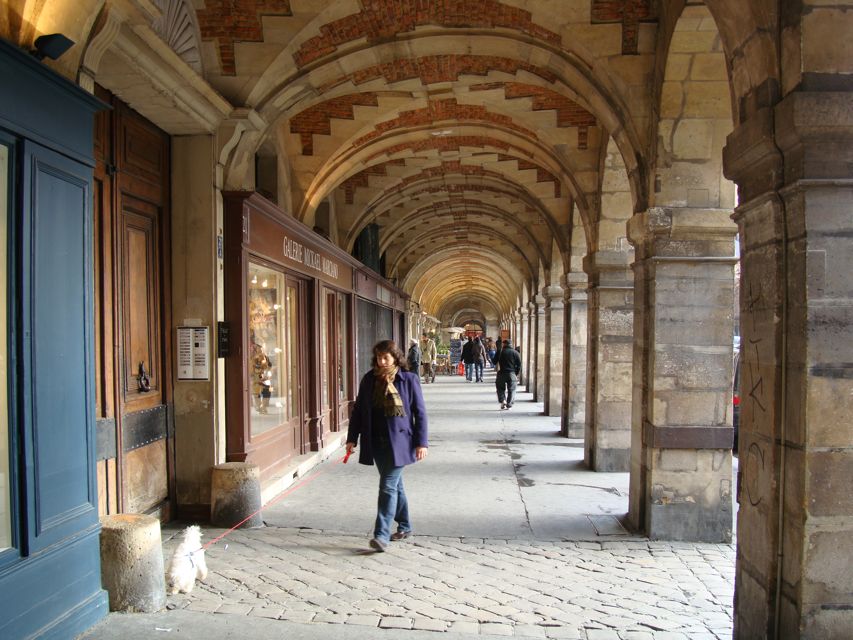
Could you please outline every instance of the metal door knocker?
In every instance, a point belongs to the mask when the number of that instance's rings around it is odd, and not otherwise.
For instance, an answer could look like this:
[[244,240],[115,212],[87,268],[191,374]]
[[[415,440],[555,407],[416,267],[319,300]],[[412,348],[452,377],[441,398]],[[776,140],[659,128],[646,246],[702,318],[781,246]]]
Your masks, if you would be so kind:
[[138,366],[138,373],[137,377],[138,381],[138,392],[149,392],[151,388],[150,385],[150,380],[149,376],[144,367],[144,362],[140,362]]

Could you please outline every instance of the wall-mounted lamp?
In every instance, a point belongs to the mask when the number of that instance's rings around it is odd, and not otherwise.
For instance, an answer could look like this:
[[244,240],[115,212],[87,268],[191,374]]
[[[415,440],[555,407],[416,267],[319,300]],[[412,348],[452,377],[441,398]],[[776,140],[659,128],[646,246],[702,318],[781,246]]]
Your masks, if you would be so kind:
[[60,33],[42,35],[34,41],[34,49],[32,53],[37,59],[41,60],[46,57],[55,60],[61,56],[76,43]]

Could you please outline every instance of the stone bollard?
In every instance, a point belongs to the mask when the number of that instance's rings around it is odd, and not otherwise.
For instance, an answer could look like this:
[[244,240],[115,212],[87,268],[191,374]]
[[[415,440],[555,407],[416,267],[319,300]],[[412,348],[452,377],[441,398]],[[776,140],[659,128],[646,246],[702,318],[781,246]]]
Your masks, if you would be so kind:
[[143,612],[150,613],[163,609],[166,603],[164,567],[159,520],[153,516],[138,514],[105,515],[101,519],[102,528],[100,538],[102,586],[108,591],[110,611]]
[[232,527],[245,518],[249,518],[240,528],[254,528],[264,526],[260,511],[261,505],[260,478],[258,465],[250,463],[232,462],[213,466],[211,497],[211,524],[218,527],[228,528]]

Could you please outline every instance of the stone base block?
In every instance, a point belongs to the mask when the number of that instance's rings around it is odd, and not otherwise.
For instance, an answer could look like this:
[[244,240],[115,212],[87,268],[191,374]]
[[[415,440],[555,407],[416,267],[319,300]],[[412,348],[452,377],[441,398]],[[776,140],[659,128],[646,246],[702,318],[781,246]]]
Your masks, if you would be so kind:
[[592,470],[598,472],[630,472],[630,459],[631,453],[630,449],[608,449],[600,448],[593,451],[593,463],[591,466]]
[[110,611],[143,612],[149,613],[161,610],[166,604],[164,570],[159,519],[152,516],[137,514],[119,514],[101,517],[102,528],[100,538],[102,587],[108,591]]
[[259,468],[255,463],[231,462],[213,466],[211,494],[211,524],[218,527],[229,528],[244,520],[240,528],[253,528],[262,527],[260,479]]
[[647,534],[650,539],[655,540],[718,543],[730,543],[732,539],[732,510],[723,505],[713,508],[704,507],[696,502],[683,501],[664,504],[653,503],[649,506],[648,529]]

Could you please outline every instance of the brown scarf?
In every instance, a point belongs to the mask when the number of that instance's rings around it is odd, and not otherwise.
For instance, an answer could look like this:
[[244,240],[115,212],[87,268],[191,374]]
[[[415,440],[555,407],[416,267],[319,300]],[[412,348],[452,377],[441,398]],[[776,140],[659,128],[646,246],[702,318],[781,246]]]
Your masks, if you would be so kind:
[[393,366],[383,369],[376,367],[374,369],[375,381],[373,403],[373,407],[384,409],[385,417],[393,417],[397,416],[402,417],[406,415],[401,398],[393,383],[398,370],[398,366]]

